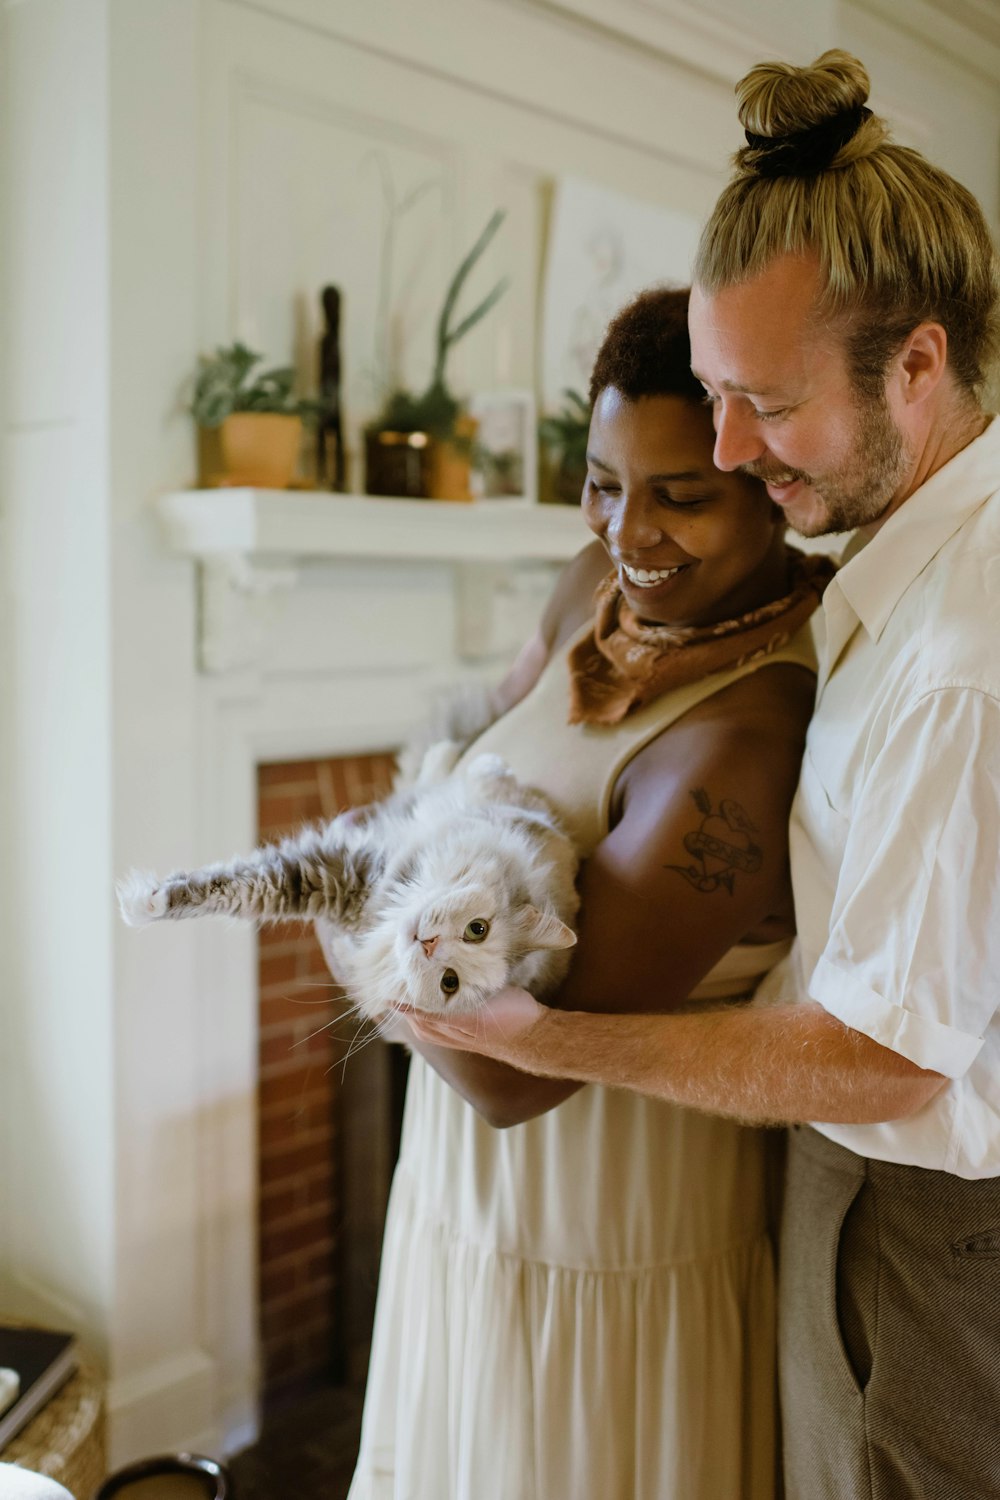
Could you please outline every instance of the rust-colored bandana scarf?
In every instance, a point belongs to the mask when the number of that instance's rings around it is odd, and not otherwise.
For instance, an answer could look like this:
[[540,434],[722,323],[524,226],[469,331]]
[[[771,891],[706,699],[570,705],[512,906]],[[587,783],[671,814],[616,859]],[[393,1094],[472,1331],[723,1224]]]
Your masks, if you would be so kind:
[[601,583],[596,591],[594,629],[571,649],[568,659],[570,676],[570,722],[612,726],[667,691],[717,672],[733,668],[782,648],[812,614],[836,568],[826,556],[804,555],[789,547],[792,586],[789,594],[734,619],[705,626],[678,627],[644,624],[625,601],[614,571]]

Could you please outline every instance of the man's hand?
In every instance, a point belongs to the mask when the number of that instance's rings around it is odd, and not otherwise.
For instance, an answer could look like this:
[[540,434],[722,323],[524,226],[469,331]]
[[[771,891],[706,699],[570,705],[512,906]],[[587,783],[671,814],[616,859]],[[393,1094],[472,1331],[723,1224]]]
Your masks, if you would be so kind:
[[480,1010],[457,1015],[451,1020],[407,1008],[405,1015],[416,1036],[429,1043],[482,1055],[523,1068],[529,1067],[535,1030],[551,1012],[523,989],[511,987],[498,992]]

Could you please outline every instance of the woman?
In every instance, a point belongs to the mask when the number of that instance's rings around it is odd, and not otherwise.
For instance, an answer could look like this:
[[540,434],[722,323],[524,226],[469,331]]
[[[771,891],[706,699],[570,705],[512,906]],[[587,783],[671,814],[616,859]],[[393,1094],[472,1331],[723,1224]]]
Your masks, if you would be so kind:
[[[671,1500],[771,1500],[775,1489],[773,1275],[765,1202],[766,1137],[761,1133],[623,1093],[526,1076],[490,1060],[417,1042],[388,1222],[361,1448],[350,1500]],[[595,364],[584,513],[597,538],[564,573],[536,637],[499,691],[500,716],[474,746],[501,754],[520,778],[544,789],[560,807],[584,854],[582,926],[571,972],[555,1003],[577,1010],[665,1008],[742,999],[786,950],[792,930],[785,833],[813,693],[814,665],[808,627],[827,569],[786,549],[780,515],[757,480],[714,470],[712,419],[689,369],[685,291],[645,293],[613,321]]]

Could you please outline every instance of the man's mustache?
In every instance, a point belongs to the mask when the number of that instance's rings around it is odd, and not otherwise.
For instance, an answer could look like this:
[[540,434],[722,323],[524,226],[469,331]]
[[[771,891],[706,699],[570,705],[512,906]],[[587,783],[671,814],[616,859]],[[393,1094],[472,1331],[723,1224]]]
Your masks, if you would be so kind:
[[804,471],[790,468],[773,468],[759,461],[752,461],[739,466],[740,472],[766,483],[779,484],[787,484],[793,481],[801,481],[807,486],[812,486],[812,477]]

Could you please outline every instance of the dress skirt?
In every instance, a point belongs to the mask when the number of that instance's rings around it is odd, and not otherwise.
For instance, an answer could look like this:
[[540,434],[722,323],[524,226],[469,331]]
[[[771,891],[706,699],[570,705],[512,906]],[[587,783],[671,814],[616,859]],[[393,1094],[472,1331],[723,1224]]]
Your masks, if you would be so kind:
[[767,1133],[623,1092],[588,1086],[542,1117],[503,1132],[492,1129],[418,1057],[413,1057],[400,1156],[390,1199],[359,1461],[348,1500],[774,1500],[776,1449],[774,1266],[767,1219]]

